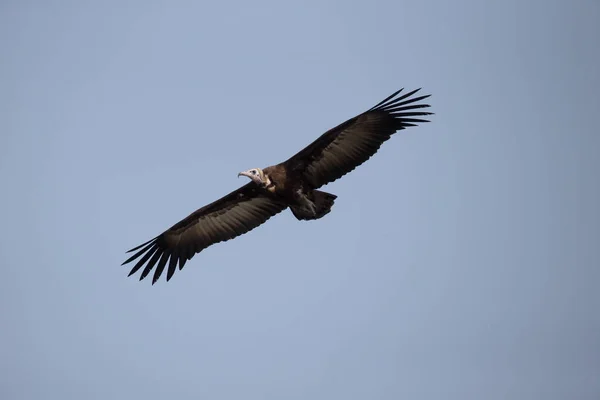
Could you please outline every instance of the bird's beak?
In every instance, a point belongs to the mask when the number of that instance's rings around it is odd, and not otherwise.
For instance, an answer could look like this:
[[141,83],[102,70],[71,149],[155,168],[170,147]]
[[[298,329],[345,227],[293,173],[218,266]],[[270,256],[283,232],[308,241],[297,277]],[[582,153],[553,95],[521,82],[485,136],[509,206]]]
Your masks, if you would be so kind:
[[250,178],[250,176],[247,171],[243,171],[243,172],[238,173],[238,179],[241,176],[245,176]]

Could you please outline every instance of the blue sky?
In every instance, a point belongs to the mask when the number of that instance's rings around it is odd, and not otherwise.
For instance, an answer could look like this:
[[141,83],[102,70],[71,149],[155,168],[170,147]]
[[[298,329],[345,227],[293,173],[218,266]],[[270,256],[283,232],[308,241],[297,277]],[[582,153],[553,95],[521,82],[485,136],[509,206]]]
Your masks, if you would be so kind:
[[[3,399],[123,399],[127,398],[296,399],[441,399],[597,399],[600,395],[600,295],[597,288],[600,277],[600,202],[598,114],[600,3],[592,1],[461,1],[283,2],[258,0],[254,2],[3,2],[0,8],[0,179],[2,183],[0,257],[4,278],[0,283],[0,394]],[[238,171],[282,162],[331,127],[367,109],[400,87],[432,93],[433,122],[395,135],[372,160],[325,189],[339,196],[331,214],[316,222],[300,223],[287,211],[251,233],[198,254],[168,283],[126,278],[129,268],[119,266],[126,250],[158,234],[194,210],[243,184]]]

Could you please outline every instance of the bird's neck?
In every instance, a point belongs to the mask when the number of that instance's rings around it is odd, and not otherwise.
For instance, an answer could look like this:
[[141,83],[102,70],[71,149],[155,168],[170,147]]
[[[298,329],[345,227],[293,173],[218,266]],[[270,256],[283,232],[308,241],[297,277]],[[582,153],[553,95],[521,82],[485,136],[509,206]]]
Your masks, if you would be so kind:
[[274,182],[271,180],[269,176],[265,174],[264,177],[265,177],[264,182],[263,184],[265,188],[270,188],[270,187],[274,186]]
[[274,192],[275,190],[275,183],[271,180],[269,176],[265,174],[264,177],[263,187],[269,191]]

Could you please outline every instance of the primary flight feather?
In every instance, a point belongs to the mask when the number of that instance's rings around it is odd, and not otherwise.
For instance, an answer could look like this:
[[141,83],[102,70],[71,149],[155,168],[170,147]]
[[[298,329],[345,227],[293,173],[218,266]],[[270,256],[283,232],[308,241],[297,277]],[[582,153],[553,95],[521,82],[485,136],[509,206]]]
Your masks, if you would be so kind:
[[216,243],[229,240],[248,232],[289,207],[297,220],[316,220],[329,213],[337,196],[316,189],[340,178],[366,161],[378,151],[379,147],[397,131],[429,121],[421,118],[433,113],[420,110],[431,106],[420,102],[430,95],[414,96],[420,89],[403,94],[400,89],[368,110],[331,129],[292,157],[282,163],[264,168],[254,168],[237,174],[250,178],[250,182],[225,196],[197,210],[158,236],[128,251],[135,253],[121,265],[137,260],[129,275],[143,268],[140,280],[148,276],[154,267],[153,285],[167,268],[166,281],[170,280],[177,268],[181,270],[187,261],[204,249]]

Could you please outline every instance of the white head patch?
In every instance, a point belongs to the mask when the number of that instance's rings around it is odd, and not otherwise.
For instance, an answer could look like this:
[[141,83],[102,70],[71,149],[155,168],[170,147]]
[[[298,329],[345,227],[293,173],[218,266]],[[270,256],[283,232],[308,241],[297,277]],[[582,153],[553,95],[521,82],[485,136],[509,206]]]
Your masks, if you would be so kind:
[[245,176],[249,178],[256,183],[260,185],[264,186],[268,185],[269,181],[269,180],[265,175],[262,169],[260,168],[254,168],[249,170],[245,171],[239,173],[238,176]]

